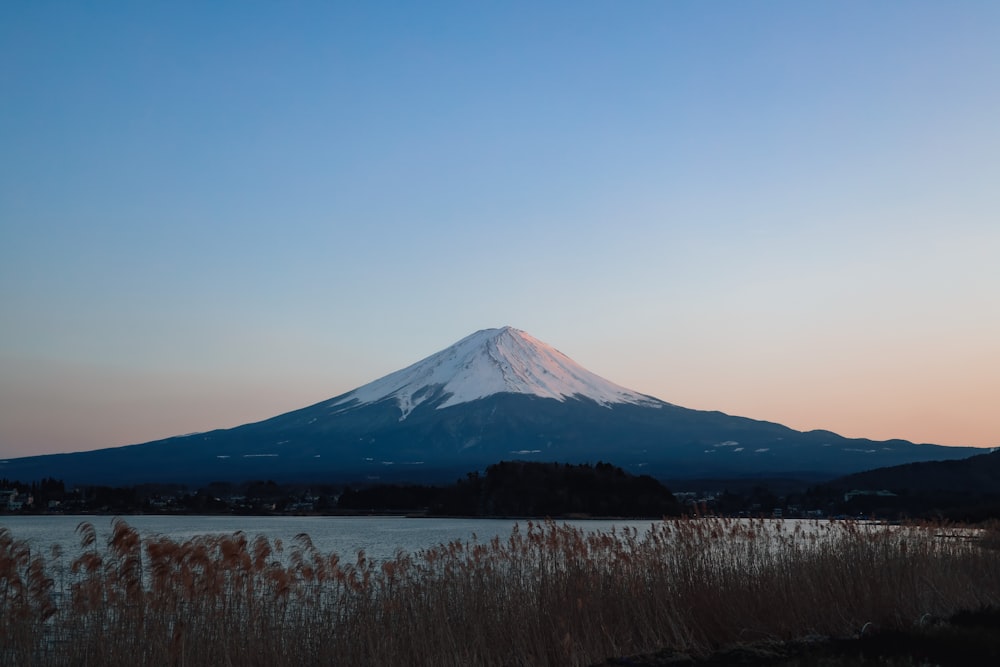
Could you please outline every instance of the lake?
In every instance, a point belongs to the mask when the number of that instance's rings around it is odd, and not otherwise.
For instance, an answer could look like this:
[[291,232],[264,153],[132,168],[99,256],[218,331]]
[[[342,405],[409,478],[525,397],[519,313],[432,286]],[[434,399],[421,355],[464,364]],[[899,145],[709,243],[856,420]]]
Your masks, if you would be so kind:
[[[455,540],[486,542],[497,536],[505,540],[517,523],[525,531],[528,519],[414,518],[395,516],[318,516],[298,517],[151,515],[131,515],[121,517],[144,537],[162,535],[180,542],[198,535],[227,534],[242,531],[251,539],[261,534],[290,546],[296,535],[307,532],[316,548],[325,553],[335,552],[352,561],[358,551],[363,549],[368,557],[377,560],[391,559],[399,548],[410,553]],[[68,558],[79,552],[79,537],[75,531],[80,522],[91,522],[97,531],[99,545],[106,544],[112,532],[112,516],[47,515],[43,516],[1,516],[0,527],[8,527],[13,538],[27,541],[33,550],[47,551],[54,544],[59,544]],[[613,529],[635,528],[642,536],[656,520],[638,519],[558,521],[590,531],[609,532]]]

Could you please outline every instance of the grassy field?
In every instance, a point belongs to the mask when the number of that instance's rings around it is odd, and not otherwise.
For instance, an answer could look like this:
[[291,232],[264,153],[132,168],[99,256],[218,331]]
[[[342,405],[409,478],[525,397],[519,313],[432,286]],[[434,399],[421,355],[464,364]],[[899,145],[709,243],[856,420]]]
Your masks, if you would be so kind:
[[178,542],[159,536],[141,536],[123,520],[116,520],[109,545],[97,545],[93,526],[80,524],[82,554],[66,563],[61,553],[35,553],[3,528],[0,534],[0,665],[597,665],[617,656],[679,652],[696,659],[741,647],[813,637],[850,637],[866,632],[904,631],[962,610],[1000,606],[1000,529],[972,531],[946,525],[876,526],[856,522],[802,523],[758,520],[686,519],[665,521],[643,536],[633,531],[592,534],[550,522],[530,523],[503,539],[452,543],[376,564],[360,553],[347,560],[314,549],[307,534],[286,545],[239,533]]

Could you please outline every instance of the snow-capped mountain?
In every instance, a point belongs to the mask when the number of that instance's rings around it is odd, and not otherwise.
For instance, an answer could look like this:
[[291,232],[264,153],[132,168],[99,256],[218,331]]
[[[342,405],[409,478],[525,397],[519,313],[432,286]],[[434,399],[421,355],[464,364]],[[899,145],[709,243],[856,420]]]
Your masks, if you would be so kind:
[[976,449],[918,445],[899,440],[881,442],[845,438],[827,431],[800,432],[778,424],[681,407],[627,389],[592,373],[552,347],[519,330],[507,327],[479,331],[412,365],[346,393],[305,408],[243,426],[117,448],[0,461],[0,478],[29,480],[53,477],[72,483],[132,484],[155,481],[188,483],[255,479],[337,481],[380,480],[449,481],[502,460],[519,459],[579,463],[603,461],[661,478],[803,475],[832,478],[844,474],[916,461],[964,458],[982,452]]
[[513,327],[478,330],[449,347],[414,364],[356,389],[340,397],[332,403],[331,407],[351,408],[393,399],[401,411],[400,420],[405,419],[414,408],[436,395],[443,394],[446,398],[434,406],[437,410],[503,393],[523,394],[562,401],[568,398],[586,398],[602,405],[621,403],[659,407],[663,402],[617,385],[587,370],[556,349]]

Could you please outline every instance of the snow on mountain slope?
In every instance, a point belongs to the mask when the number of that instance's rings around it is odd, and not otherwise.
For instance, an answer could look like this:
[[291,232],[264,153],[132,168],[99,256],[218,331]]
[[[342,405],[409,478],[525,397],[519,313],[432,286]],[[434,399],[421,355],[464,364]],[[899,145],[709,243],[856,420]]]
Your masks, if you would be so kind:
[[603,405],[627,403],[658,407],[664,402],[614,384],[587,370],[554,348],[517,329],[508,326],[497,329],[485,329],[472,334],[449,347],[410,366],[385,376],[339,397],[330,407],[351,408],[380,401],[390,397],[396,400],[402,414],[400,420],[405,419],[415,407],[435,394],[434,389],[441,388],[448,397],[437,409],[460,404],[500,393],[521,393],[563,401],[568,398],[585,397]]

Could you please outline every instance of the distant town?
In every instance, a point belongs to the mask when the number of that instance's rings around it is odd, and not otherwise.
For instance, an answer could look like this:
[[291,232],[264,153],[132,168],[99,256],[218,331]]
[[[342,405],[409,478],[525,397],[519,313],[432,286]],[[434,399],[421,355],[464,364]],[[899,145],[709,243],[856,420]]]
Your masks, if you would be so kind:
[[243,482],[216,482],[197,488],[167,484],[141,484],[130,486],[69,486],[52,477],[30,482],[0,479],[0,514],[105,514],[302,515],[391,514],[454,516],[648,517],[689,515],[744,516],[786,518],[867,518],[886,519],[927,518],[974,521],[1000,517],[1000,504],[995,497],[961,496],[924,493],[899,493],[886,489],[845,489],[823,484],[807,485],[787,480],[725,480],[682,483],[675,492],[648,476],[633,476],[610,464],[584,465],[502,462],[446,486],[370,483],[349,485],[281,483],[266,479]]

